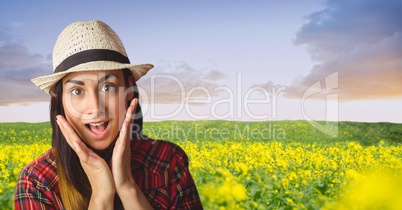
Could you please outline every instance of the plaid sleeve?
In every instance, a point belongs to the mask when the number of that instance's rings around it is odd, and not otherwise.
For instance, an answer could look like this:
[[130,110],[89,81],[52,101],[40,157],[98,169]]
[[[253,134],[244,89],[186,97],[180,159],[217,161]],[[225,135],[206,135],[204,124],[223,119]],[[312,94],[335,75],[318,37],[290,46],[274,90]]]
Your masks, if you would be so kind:
[[203,209],[196,186],[188,168],[189,163],[188,162],[188,157],[182,149],[178,147],[176,153],[174,153],[171,164],[171,171],[170,173],[172,177],[170,181],[171,201],[172,204],[171,209],[192,209],[190,210],[199,209]]
[[58,194],[54,189],[57,178],[55,175],[54,167],[51,165],[51,161],[48,159],[43,162],[38,162],[39,159],[34,162],[23,168],[19,176],[14,197],[14,207],[16,210],[35,209],[43,210],[48,209],[63,209],[61,201]]

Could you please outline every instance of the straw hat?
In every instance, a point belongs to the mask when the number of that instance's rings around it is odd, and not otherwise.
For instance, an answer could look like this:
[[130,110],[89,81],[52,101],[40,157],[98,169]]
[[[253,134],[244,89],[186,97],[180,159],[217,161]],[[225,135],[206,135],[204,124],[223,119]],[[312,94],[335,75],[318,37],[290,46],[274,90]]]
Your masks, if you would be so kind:
[[136,81],[150,70],[154,66],[151,64],[130,64],[127,54],[121,41],[117,34],[107,25],[100,21],[99,20],[84,22],[76,22],[69,25],[62,31],[57,40],[53,50],[53,74],[45,76],[38,77],[31,80],[35,85],[48,94],[52,94],[54,85],[67,74],[72,72],[98,70],[113,70],[130,69],[135,80]]

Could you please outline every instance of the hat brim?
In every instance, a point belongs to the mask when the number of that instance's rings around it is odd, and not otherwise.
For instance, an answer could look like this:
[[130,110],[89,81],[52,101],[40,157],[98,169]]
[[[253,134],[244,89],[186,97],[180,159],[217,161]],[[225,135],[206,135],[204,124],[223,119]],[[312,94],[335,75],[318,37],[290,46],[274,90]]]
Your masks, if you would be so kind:
[[34,84],[43,91],[48,94],[52,94],[52,90],[55,84],[65,76],[70,73],[74,72],[87,71],[112,70],[117,70],[128,69],[131,71],[135,81],[139,79],[144,75],[151,69],[155,66],[151,64],[124,64],[116,62],[110,61],[95,61],[81,64],[73,67],[65,71],[35,78],[31,79]]

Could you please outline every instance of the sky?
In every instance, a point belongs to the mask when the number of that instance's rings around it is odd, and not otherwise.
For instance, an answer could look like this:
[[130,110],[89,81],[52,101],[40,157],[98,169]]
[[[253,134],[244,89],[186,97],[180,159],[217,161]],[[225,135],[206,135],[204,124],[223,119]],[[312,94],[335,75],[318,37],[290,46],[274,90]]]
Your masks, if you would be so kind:
[[49,96],[38,89],[29,79],[52,73],[52,50],[58,35],[66,26],[76,21],[101,20],[113,28],[122,40],[131,63],[151,63],[156,66],[137,82],[140,89],[142,107],[145,120],[212,120],[216,119],[254,121],[275,120],[303,120],[382,122],[402,123],[402,77],[401,0],[361,0],[239,1],[214,1],[210,0],[196,1],[97,1],[93,0],[81,1],[20,1],[3,1],[0,12],[0,122],[40,122],[49,120]]

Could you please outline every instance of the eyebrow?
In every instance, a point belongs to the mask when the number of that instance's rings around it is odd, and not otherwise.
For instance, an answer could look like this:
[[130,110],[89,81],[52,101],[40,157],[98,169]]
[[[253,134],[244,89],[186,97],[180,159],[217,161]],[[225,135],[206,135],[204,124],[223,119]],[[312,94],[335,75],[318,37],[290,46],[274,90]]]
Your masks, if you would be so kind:
[[[113,77],[120,78],[117,75],[113,74],[108,74],[110,75],[106,75],[106,76],[99,79],[98,82],[99,83],[101,83],[108,79],[113,78]],[[86,84],[82,81],[78,80],[68,80],[64,83],[66,84],[67,83],[72,83],[80,85],[84,85]]]
[[101,83],[106,80],[110,78],[117,77],[115,78],[119,78],[117,75],[113,74],[108,74],[110,75],[106,75],[105,77],[99,79],[98,82],[99,83]]

